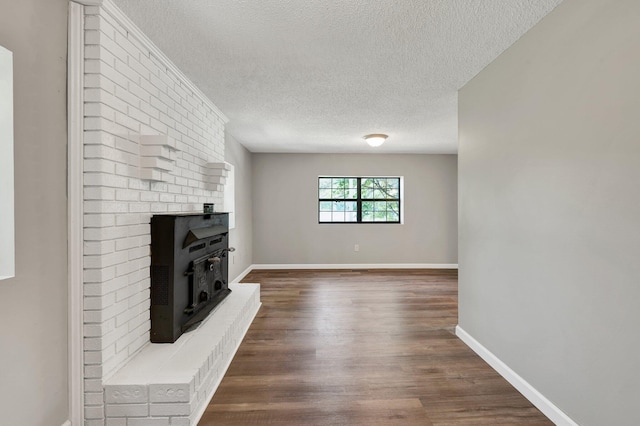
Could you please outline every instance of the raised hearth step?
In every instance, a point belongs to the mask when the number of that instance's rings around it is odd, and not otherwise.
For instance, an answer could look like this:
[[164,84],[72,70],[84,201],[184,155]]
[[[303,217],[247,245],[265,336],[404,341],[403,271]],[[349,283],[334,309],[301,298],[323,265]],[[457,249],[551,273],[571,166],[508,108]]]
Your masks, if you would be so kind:
[[174,344],[148,344],[124,366],[105,382],[104,387],[106,426],[126,425],[128,419],[153,419],[153,425],[180,426],[195,425],[201,416],[209,400],[217,388],[233,357],[261,304],[259,284],[229,284],[232,292],[197,328],[184,334]]

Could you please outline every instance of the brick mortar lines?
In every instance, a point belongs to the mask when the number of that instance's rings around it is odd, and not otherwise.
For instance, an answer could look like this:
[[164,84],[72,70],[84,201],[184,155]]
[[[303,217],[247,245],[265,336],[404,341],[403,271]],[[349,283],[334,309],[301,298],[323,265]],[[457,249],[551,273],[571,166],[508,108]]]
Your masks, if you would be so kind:
[[[104,407],[101,382],[121,366],[149,341],[149,241],[149,223],[152,213],[199,211],[203,202],[222,204],[222,194],[207,189],[203,172],[208,162],[224,162],[224,126],[222,118],[201,101],[194,93],[138,40],[100,7],[86,8],[85,25],[85,82],[85,253],[84,259],[85,279],[85,396],[87,425],[104,424]],[[139,148],[135,135],[167,134],[176,141],[174,170],[163,175],[168,182],[151,182],[138,179]]]

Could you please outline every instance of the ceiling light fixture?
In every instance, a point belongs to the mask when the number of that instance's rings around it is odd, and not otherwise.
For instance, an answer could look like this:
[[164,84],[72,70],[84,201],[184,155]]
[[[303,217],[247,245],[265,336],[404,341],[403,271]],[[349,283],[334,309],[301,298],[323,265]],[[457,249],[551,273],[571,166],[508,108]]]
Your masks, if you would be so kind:
[[364,139],[370,146],[375,147],[381,146],[385,141],[388,137],[388,135],[384,134],[371,134],[364,136]]

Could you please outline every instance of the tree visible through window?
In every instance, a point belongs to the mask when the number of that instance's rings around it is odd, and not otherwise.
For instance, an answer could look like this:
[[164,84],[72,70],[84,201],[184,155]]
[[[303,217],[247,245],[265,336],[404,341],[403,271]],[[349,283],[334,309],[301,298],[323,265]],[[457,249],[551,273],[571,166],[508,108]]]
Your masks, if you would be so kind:
[[320,177],[318,181],[319,215],[319,223],[400,223],[400,177]]

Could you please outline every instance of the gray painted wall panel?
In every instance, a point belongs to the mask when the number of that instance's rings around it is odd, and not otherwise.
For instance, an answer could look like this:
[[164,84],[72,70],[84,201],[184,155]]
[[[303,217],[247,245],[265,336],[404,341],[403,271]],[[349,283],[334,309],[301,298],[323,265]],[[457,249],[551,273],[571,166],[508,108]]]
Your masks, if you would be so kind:
[[19,2],[3,2],[0,6],[0,43],[13,52],[14,66],[14,94],[15,222],[16,262],[15,278],[0,281],[0,423],[8,425],[26,425],[41,426],[60,425],[68,419],[67,320],[67,271],[66,114],[67,0],[24,0]]
[[460,259],[460,326],[581,425],[639,425],[640,373],[638,366],[640,311],[637,306],[640,299],[640,190],[640,119],[640,5],[637,1],[567,0],[460,91],[459,206]]
[[[253,194],[254,264],[425,263],[457,263],[457,157],[453,155],[403,155],[253,154]],[[393,224],[318,224],[317,180],[319,175],[352,176],[404,176],[405,196],[405,223],[401,225]],[[360,244],[360,252],[354,252],[354,244]]]

